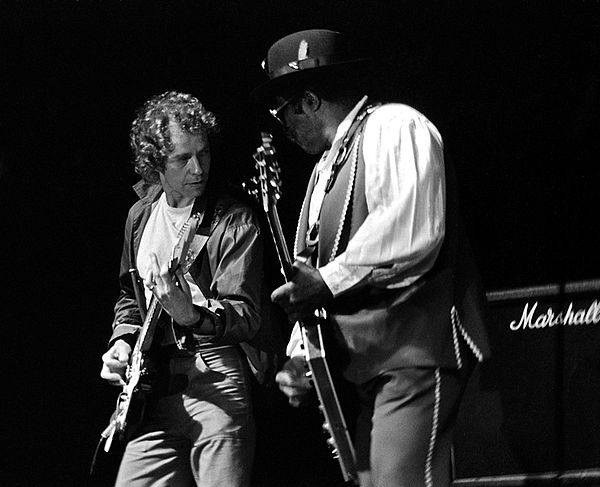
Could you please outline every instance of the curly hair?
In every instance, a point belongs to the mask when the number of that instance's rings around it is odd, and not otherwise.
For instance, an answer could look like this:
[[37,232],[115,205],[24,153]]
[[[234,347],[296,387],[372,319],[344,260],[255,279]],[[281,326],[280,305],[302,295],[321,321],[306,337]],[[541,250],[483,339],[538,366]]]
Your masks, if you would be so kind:
[[194,96],[174,91],[169,91],[153,97],[145,103],[137,112],[130,131],[130,145],[134,154],[133,162],[135,171],[147,182],[153,184],[159,182],[158,172],[164,170],[167,157],[174,148],[172,143],[168,122],[173,121],[184,131],[191,134],[198,134],[204,131],[209,135],[215,135],[219,130],[218,122],[214,114],[206,109]]

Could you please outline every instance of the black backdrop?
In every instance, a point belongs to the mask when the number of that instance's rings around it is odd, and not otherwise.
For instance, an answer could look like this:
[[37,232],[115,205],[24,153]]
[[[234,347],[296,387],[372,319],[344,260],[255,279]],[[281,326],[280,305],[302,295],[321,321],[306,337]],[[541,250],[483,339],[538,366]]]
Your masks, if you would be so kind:
[[[377,83],[381,96],[413,104],[437,124],[456,162],[464,214],[488,290],[599,277],[599,243],[596,197],[599,140],[600,3],[596,0],[479,2],[308,0],[304,2],[237,0],[216,0],[167,2],[58,0],[51,2],[3,1],[0,6],[1,83],[0,212],[2,251],[3,416],[2,441],[6,451],[0,485],[87,485],[86,472],[98,436],[112,410],[116,392],[99,380],[100,356],[105,348],[117,286],[116,276],[124,218],[134,196],[129,187],[137,180],[130,166],[127,133],[134,109],[150,96],[169,89],[192,92],[223,119],[226,157],[220,170],[235,186],[252,171],[251,157],[265,119],[253,113],[247,93],[263,80],[259,65],[270,43],[289,32],[307,28],[332,28],[354,34],[356,53],[372,54],[390,68]],[[308,412],[289,411],[275,394],[263,405],[270,422],[258,456],[274,460],[260,464],[259,485],[335,485],[336,467],[325,458],[307,422],[318,428],[318,420]],[[279,207],[290,238],[312,160],[277,135],[275,140],[283,167],[284,197]],[[115,455],[103,458],[94,485],[110,485]]]

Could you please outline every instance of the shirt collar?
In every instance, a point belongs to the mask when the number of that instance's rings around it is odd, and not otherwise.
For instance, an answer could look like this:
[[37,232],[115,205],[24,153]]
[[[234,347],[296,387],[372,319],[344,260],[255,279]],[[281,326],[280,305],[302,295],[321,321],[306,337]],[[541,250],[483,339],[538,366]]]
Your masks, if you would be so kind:
[[162,190],[162,185],[155,183],[149,183],[142,179],[132,186],[134,191],[140,199],[148,198],[153,201],[158,198]]
[[368,97],[367,95],[364,95],[339,125],[337,129],[336,134],[333,141],[332,148],[336,142],[343,138],[349,129],[352,123],[364,105],[366,104]]
[[330,149],[326,150],[321,157],[318,163],[318,170],[321,171],[329,167],[332,163],[332,158],[328,157],[330,153],[335,155],[344,137],[350,128],[352,123],[367,101],[368,95],[364,95],[338,126],[337,130]]

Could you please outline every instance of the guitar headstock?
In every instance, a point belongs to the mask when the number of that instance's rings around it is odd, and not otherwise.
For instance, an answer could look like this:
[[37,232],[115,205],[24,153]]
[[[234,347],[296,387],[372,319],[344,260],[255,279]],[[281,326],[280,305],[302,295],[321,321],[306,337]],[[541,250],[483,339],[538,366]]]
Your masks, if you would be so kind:
[[272,137],[269,133],[261,132],[262,144],[257,149],[253,157],[255,161],[255,167],[258,171],[258,176],[254,176],[247,182],[243,183],[244,187],[249,194],[255,197],[262,206],[264,211],[268,213],[270,209],[276,205],[281,196],[281,187],[280,170],[275,153],[275,149],[272,144]]
[[188,262],[190,247],[196,233],[197,228],[200,221],[200,215],[197,213],[191,215],[179,232],[179,238],[173,250],[169,268],[171,273],[173,273],[180,267],[187,271],[192,262]]

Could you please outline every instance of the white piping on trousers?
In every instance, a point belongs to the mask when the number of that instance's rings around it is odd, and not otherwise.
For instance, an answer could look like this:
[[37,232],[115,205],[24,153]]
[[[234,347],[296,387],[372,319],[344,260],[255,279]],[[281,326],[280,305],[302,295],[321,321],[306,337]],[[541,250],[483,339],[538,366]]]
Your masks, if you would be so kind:
[[459,369],[461,366],[462,362],[460,359],[460,355],[458,351],[458,340],[454,328],[458,329],[469,347],[476,357],[479,362],[483,362],[483,355],[481,351],[474,342],[468,334],[462,325],[458,311],[454,305],[451,310],[451,315],[453,330],[453,335],[455,351]]
[[433,457],[437,436],[437,432],[439,424],[439,415],[441,395],[441,379],[440,370],[438,367],[435,371],[435,402],[434,406],[432,427],[425,467],[425,487],[433,487],[432,467]]
[[452,333],[453,341],[455,356],[457,364],[458,369],[462,369],[462,358],[460,352],[460,348],[458,338],[458,327],[457,322],[459,319],[458,314],[454,305],[451,310]]

